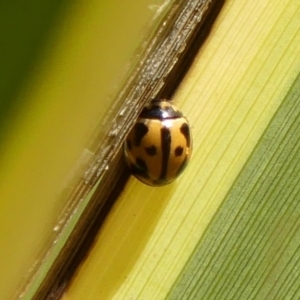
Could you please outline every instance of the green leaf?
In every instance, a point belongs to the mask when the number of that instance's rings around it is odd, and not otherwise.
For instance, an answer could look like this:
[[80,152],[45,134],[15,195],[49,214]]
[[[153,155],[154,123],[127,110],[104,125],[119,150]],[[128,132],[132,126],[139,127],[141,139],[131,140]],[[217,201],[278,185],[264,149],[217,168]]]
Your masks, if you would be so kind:
[[153,188],[145,186],[131,178],[109,215],[86,259],[78,271],[66,295],[66,299],[80,298],[88,294],[91,299],[166,299],[298,299],[299,281],[297,276],[300,240],[298,236],[299,210],[297,198],[299,193],[299,112],[300,108],[299,85],[300,53],[299,2],[295,0],[266,2],[245,1],[226,1],[209,37],[201,49],[173,99],[189,119],[194,137],[194,152],[189,167],[174,184],[161,188]]
[[168,299],[300,299],[300,278],[297,271],[300,267],[300,164],[300,77],[299,75],[282,104],[226,197],[218,212],[214,217],[206,232],[197,245],[195,250],[170,291]]

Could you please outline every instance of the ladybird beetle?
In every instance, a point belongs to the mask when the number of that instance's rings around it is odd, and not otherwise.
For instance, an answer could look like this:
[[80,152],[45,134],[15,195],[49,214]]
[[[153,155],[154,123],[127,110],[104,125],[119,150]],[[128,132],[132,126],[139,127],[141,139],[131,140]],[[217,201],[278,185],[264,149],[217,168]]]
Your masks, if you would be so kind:
[[187,120],[179,109],[166,100],[154,99],[143,109],[136,123],[126,139],[124,147],[126,161],[133,175],[138,179],[144,183],[151,186],[162,186],[170,183],[176,179],[182,172],[185,168],[190,158],[192,150],[192,143],[189,124]]

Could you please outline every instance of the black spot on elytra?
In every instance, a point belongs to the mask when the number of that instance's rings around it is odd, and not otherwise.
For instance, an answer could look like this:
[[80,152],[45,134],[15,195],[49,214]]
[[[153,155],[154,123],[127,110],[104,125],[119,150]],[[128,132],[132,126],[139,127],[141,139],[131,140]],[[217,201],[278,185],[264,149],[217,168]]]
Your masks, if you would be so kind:
[[157,150],[155,146],[153,145],[149,147],[145,147],[145,149],[146,153],[150,156],[155,156],[157,154]]
[[178,176],[183,172],[187,165],[188,161],[187,156],[184,161],[182,163],[177,172],[176,177]]
[[148,128],[145,124],[141,123],[137,123],[134,127],[134,144],[136,147],[140,146],[141,142],[141,141],[146,134],[147,134],[149,129]]
[[171,146],[171,134],[169,128],[165,127],[164,127],[162,128],[161,129],[161,136],[162,154],[162,166],[161,173],[159,179],[162,180],[166,179],[167,175],[168,166],[169,162],[169,158]]
[[135,164],[131,164],[130,167],[134,175],[148,179],[149,177],[148,172],[148,168],[144,160],[138,157]]
[[143,170],[143,172],[148,172],[148,168],[144,160],[138,157],[136,160],[136,165],[137,165],[139,169]]
[[182,155],[183,153],[183,147],[179,146],[177,148],[176,146],[175,152],[175,156],[178,157]]
[[186,140],[187,146],[188,147],[190,147],[190,131],[189,127],[187,123],[186,123],[182,124],[182,125],[180,129],[181,132],[184,136]]

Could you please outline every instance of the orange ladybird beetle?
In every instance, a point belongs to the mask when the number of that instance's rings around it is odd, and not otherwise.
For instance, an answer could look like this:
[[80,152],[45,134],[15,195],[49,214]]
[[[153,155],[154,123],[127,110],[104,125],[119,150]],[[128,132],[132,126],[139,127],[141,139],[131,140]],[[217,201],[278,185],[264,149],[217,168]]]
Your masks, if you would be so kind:
[[151,186],[162,186],[173,182],[183,171],[189,162],[192,150],[192,142],[189,124],[187,120],[179,109],[166,100],[154,99],[143,109],[136,123],[126,139],[124,147],[126,161],[133,175],[138,179],[144,183]]

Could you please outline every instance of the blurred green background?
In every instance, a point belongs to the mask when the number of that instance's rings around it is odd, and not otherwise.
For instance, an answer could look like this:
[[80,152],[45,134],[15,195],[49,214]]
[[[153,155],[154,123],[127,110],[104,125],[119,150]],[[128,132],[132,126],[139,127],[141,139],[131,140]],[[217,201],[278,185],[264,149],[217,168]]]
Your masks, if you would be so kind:
[[[142,46],[153,30],[162,1],[136,0],[122,1],[98,0],[82,1],[55,1],[20,0],[11,2],[5,1],[0,4],[0,137],[1,141],[0,154],[0,270],[6,270],[0,277],[0,294],[2,299],[10,299],[19,293],[39,266],[40,261],[57,240],[58,224],[66,217],[65,213],[68,209],[67,196],[86,170],[89,160],[94,158],[95,153],[91,145],[101,142],[112,125],[111,120],[119,106],[114,100],[130,72],[138,61],[137,49],[144,50]],[[92,140],[97,136],[98,141]]]
[[2,141],[1,145],[3,145],[3,138],[11,123],[14,113],[19,110],[25,109],[26,102],[20,100],[30,100],[18,97],[20,92],[25,85],[45,47],[45,43],[49,38],[49,34],[53,31],[53,27],[58,26],[58,21],[65,10],[67,5],[70,5],[70,1],[59,1],[55,0],[51,1],[40,1],[32,0],[24,1],[21,0],[17,1],[4,1],[0,3],[0,64],[1,68],[0,83],[0,137]]

